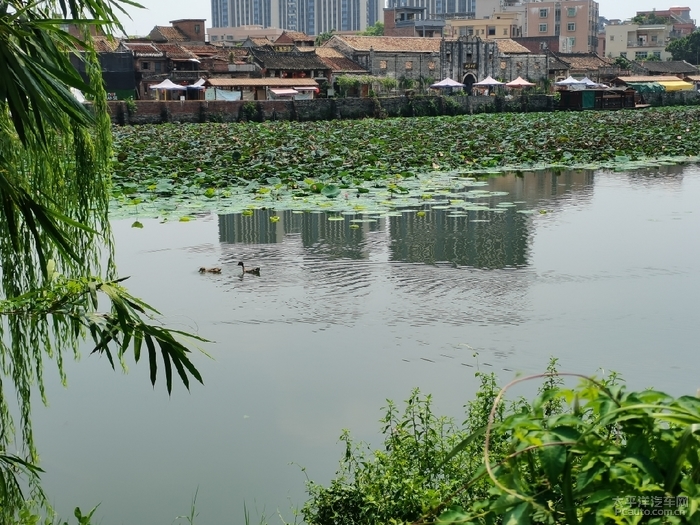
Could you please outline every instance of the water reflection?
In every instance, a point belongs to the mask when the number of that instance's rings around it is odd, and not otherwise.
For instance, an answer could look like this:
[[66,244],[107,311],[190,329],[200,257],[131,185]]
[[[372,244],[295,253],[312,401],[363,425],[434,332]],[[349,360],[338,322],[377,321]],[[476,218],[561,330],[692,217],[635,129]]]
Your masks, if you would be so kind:
[[[185,223],[144,221],[144,229],[131,228],[132,220],[114,222],[119,267],[132,292],[161,307],[167,318],[218,342],[209,349],[216,361],[197,357],[207,386],[194,385],[190,394],[177,387],[172,397],[150,387],[146,367],[137,366],[124,378],[93,357],[68,365],[69,390],[51,373],[50,410],[37,410],[36,435],[43,458],[45,486],[62,515],[103,502],[97,511],[101,524],[172,523],[175,515],[186,513],[194,491],[199,485],[198,525],[241,522],[244,503],[279,511],[288,522],[295,518],[288,507],[305,502],[303,465],[312,479],[326,484],[335,473],[342,446],[336,440],[342,428],[351,428],[354,436],[380,445],[376,423],[386,399],[403,400],[414,386],[435,396],[437,413],[461,417],[478,384],[473,371],[496,372],[502,384],[519,374],[541,373],[551,355],[559,358],[563,370],[601,375],[601,370],[618,370],[634,390],[653,386],[676,395],[693,393],[697,386],[697,298],[700,294],[700,244],[695,241],[699,228],[700,168],[687,166],[681,179],[677,167],[630,173],[594,173],[589,172],[516,174],[489,179],[485,191],[508,191],[507,195],[488,197],[490,209],[505,201],[519,203],[479,224],[432,204],[423,218],[415,210],[371,223],[330,222],[326,214],[259,211],[251,216],[208,217]],[[239,260],[262,268],[262,277],[240,276]],[[200,275],[196,269],[204,264],[222,266],[221,275]],[[195,451],[179,461],[182,449]],[[110,442],[111,454],[104,454],[104,442]],[[515,212],[535,209],[534,216]],[[143,446],[132,446],[136,434]]]
[[[315,212],[303,212],[287,210],[278,212],[270,209],[254,210],[253,215],[231,214],[219,216],[219,242],[230,244],[242,243],[251,244],[267,244],[283,242],[286,236],[292,234],[300,234],[302,245],[312,253],[322,254],[332,259],[340,258],[359,259],[367,258],[368,252],[363,242],[367,233],[385,230],[385,219],[379,218],[374,222],[352,223],[353,216],[348,216],[341,220],[328,220],[327,213]],[[280,217],[274,223],[272,217]]]
[[627,173],[628,180],[633,183],[633,187],[638,185],[643,187],[663,185],[668,188],[679,190],[685,174],[688,170],[687,166],[673,164],[675,165],[659,166],[655,168],[631,171]]
[[[447,195],[438,195],[433,203],[407,210],[397,216],[367,218],[368,222],[353,222],[364,215],[330,216],[323,212],[276,211],[271,209],[255,210],[252,215],[232,214],[219,217],[219,241],[228,244],[279,244],[289,235],[299,235],[306,255],[321,255],[329,259],[367,259],[371,251],[368,234],[388,231],[390,260],[412,263],[435,264],[446,262],[454,266],[465,266],[486,269],[500,269],[526,266],[528,262],[528,248],[532,227],[532,218],[523,212],[539,213],[541,206],[549,213],[556,212],[563,199],[568,202],[587,198],[591,193],[594,172],[584,170],[572,172],[536,172],[513,174],[491,178],[486,186],[479,187],[483,192],[495,192],[499,195],[476,198],[468,191],[474,187],[466,186]],[[485,205],[482,211],[463,209],[475,203]],[[447,209],[441,205],[457,202]]]

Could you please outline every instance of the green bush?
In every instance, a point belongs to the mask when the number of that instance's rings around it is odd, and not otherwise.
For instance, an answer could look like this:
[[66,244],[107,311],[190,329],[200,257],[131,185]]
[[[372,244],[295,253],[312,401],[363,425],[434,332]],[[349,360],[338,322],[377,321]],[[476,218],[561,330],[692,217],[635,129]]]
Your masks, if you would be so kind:
[[[700,523],[700,400],[686,395],[676,399],[658,391],[627,392],[615,373],[602,380],[556,372],[556,360],[552,360],[546,374],[515,380],[499,391],[493,374],[479,374],[481,385],[475,399],[466,405],[467,420],[459,426],[452,419],[433,415],[430,397],[413,391],[402,414],[389,400],[382,423],[383,448],[373,451],[366,444],[353,442],[346,430],[340,437],[347,447],[336,478],[326,488],[309,480],[307,488],[310,496],[301,513],[309,525],[366,525],[416,522],[427,524],[505,523],[512,524],[539,523],[555,524]],[[507,405],[503,395],[512,385],[533,378],[545,378],[532,405],[521,399]],[[564,388],[562,376],[577,376],[581,381],[576,388]]]
[[[498,392],[494,374],[479,374],[482,383],[476,400],[467,404],[467,420],[460,428],[452,418],[433,415],[431,395],[423,396],[415,389],[406,401],[403,413],[389,400],[381,421],[384,442],[381,450],[372,451],[367,444],[353,442],[348,431],[344,431],[340,438],[346,448],[337,476],[327,488],[309,480],[307,487],[310,497],[302,509],[302,515],[309,525],[337,525],[384,524],[409,522],[424,516],[436,516],[432,511],[459,489],[465,479],[475,474],[482,465],[483,434],[489,413]],[[471,494],[458,497],[454,500],[466,504],[475,493],[485,497],[488,493],[488,482],[475,484]],[[464,447],[465,453],[448,457],[451,451],[472,432],[479,436]]]

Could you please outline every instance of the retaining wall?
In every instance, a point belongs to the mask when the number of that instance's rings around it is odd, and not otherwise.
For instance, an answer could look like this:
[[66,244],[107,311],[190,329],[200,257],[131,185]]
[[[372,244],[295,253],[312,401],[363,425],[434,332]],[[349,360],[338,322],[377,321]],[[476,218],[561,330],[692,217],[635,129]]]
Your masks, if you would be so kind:
[[[452,96],[369,98],[355,98],[278,101],[138,101],[131,102],[119,101],[109,101],[112,122],[119,125],[134,124],[149,124],[169,122],[223,122],[285,120],[308,121],[343,119],[428,116],[504,112],[531,112],[552,111],[557,108],[554,97],[547,95],[528,95],[512,98],[481,96]],[[688,105],[700,104],[700,93],[696,91],[680,91],[645,96],[647,103],[655,106]]]

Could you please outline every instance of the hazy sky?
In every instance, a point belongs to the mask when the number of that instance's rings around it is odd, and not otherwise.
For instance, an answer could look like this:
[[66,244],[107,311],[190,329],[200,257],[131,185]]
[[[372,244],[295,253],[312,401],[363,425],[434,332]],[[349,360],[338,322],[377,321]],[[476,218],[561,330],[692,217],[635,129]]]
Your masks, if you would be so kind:
[[[129,9],[133,20],[123,19],[123,24],[129,35],[147,35],[155,25],[169,25],[170,20],[186,18],[202,18],[207,19],[207,28],[211,23],[211,3],[206,0],[140,0],[145,9]],[[660,3],[664,0],[599,0],[600,10],[600,15],[610,19],[618,18],[623,19],[630,18],[635,15],[637,10],[650,10],[654,8],[664,10],[674,5],[680,5],[694,7],[695,0],[690,2],[684,1],[671,0],[667,3]],[[700,15],[700,7],[697,12],[691,11],[691,17],[698,19]]]

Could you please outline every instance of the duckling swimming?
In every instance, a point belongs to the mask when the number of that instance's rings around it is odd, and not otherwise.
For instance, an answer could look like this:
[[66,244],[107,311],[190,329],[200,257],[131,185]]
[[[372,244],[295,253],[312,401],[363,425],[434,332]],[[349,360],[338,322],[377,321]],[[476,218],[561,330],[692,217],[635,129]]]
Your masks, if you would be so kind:
[[208,268],[204,267],[200,267],[199,269],[199,273],[207,273],[220,274],[221,272],[221,268],[217,267]]
[[245,267],[243,262],[242,261],[237,264],[242,267],[242,270],[243,274],[250,274],[258,276],[260,276],[260,268],[258,267],[247,269]]

